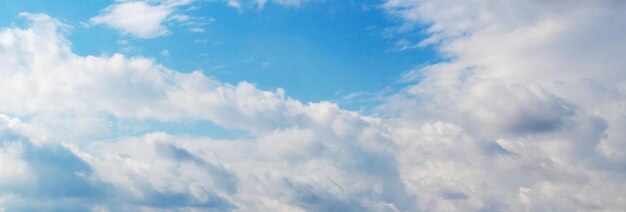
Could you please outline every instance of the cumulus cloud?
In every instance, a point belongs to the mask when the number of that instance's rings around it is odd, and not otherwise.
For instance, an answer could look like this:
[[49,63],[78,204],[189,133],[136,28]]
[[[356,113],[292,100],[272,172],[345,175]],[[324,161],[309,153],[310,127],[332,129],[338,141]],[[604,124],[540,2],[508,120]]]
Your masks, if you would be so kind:
[[[58,21],[45,15],[23,14],[32,22],[28,28],[10,28],[0,31],[0,55],[7,66],[0,71],[3,77],[0,89],[15,92],[2,94],[1,112],[27,118],[27,123],[16,117],[2,116],[17,140],[13,142],[11,136],[3,137],[2,161],[25,176],[33,176],[35,182],[43,176],[51,177],[34,185],[50,187],[50,192],[30,197],[29,189],[5,189],[2,205],[9,210],[17,209],[66,208],[73,204],[99,209],[128,210],[167,208],[185,209],[296,210],[322,210],[337,209],[355,211],[366,209],[383,210],[407,210],[414,207],[415,201],[405,190],[398,173],[392,151],[393,144],[387,137],[381,120],[341,109],[335,104],[324,102],[305,104],[286,97],[282,88],[274,92],[259,90],[252,84],[244,82],[234,85],[222,83],[205,76],[201,72],[187,73],[174,72],[145,58],[128,58],[120,54],[109,56],[80,56],[72,53]],[[224,141],[201,137],[179,136],[156,132],[142,136],[121,138],[103,142],[85,141],[89,136],[71,133],[101,126],[104,131],[87,133],[106,134],[110,117],[119,120],[209,120],[226,127],[245,130],[253,134],[251,138]],[[11,174],[1,174],[6,186],[20,180]],[[80,182],[79,186],[57,191],[56,186],[66,185],[69,181]],[[71,198],[48,201],[45,197],[64,197]],[[30,207],[24,202],[34,202]]]
[[[617,176],[623,176],[622,166],[626,163],[619,152],[624,141],[620,133],[626,112],[622,109],[624,105],[624,61],[620,58],[624,53],[626,17],[621,14],[626,5],[619,1],[526,1],[498,2],[407,0],[388,0],[383,6],[390,14],[405,21],[401,28],[425,25],[429,38],[415,46],[434,45],[449,60],[409,72],[406,79],[420,81],[391,97],[379,109],[401,116],[393,119],[401,130],[403,126],[424,127],[441,135],[423,134],[410,128],[400,131],[400,136],[407,137],[404,133],[415,133],[413,137],[440,138],[432,140],[446,143],[455,141],[451,149],[462,148],[463,152],[445,154],[446,147],[432,149],[419,142],[406,144],[419,151],[425,151],[432,157],[417,157],[406,172],[407,186],[416,189],[436,189],[442,196],[436,197],[430,195],[417,198],[434,204],[424,208],[430,210],[474,209],[509,210],[582,210],[615,209],[623,207],[620,191],[612,188],[624,183]],[[436,159],[438,154],[442,154],[442,160]],[[432,169],[418,169],[425,165]]]
[[3,171],[0,175],[0,187],[2,191],[0,195],[0,205],[6,210],[41,210],[47,208],[53,208],[57,210],[89,210],[95,202],[99,202],[109,190],[107,186],[98,180],[91,177],[93,170],[91,166],[74,154],[72,150],[62,143],[38,143],[39,133],[35,133],[38,127],[23,122],[19,119],[4,115],[0,115],[0,163]]
[[72,117],[88,117],[102,112],[123,119],[154,119],[158,120],[205,119],[213,120],[224,126],[255,131],[268,130],[295,125],[297,120],[303,123],[311,123],[316,121],[305,117],[304,109],[314,107],[286,98],[283,93],[257,90],[253,84],[245,82],[235,85],[225,84],[205,76],[199,72],[184,74],[170,70],[146,58],[128,58],[120,54],[99,57],[74,55],[70,50],[69,43],[58,30],[59,26],[55,20],[43,15],[26,15],[34,22],[29,29],[8,29],[0,32],[3,47],[0,51],[1,60],[8,68],[0,70],[3,82],[0,89],[16,91],[12,93],[4,92],[0,97],[5,103],[0,106],[1,110],[22,116],[31,115],[61,115],[65,118]]
[[[287,97],[284,90],[264,91],[247,82],[234,85],[220,82],[199,72],[181,73],[158,64],[151,59],[117,54],[106,56],[80,56],[72,52],[61,22],[42,14],[22,14],[32,22],[27,28],[0,29],[0,91],[0,130],[0,208],[8,210],[76,209],[113,211],[163,209],[183,210],[340,211],[453,211],[617,210],[624,208],[626,151],[623,129],[626,125],[624,60],[626,19],[621,12],[626,5],[617,1],[556,1],[548,3],[538,1],[490,2],[480,4],[470,1],[389,0],[381,8],[405,22],[402,27],[426,24],[431,37],[421,45],[434,45],[448,60],[407,73],[405,81],[417,80],[401,91],[390,95],[378,109],[379,117],[361,115],[328,102],[304,103]],[[108,134],[111,119],[122,121],[153,120],[175,123],[182,120],[208,120],[222,126],[251,132],[249,136],[233,139],[223,139],[158,132],[99,140],[89,135]]]

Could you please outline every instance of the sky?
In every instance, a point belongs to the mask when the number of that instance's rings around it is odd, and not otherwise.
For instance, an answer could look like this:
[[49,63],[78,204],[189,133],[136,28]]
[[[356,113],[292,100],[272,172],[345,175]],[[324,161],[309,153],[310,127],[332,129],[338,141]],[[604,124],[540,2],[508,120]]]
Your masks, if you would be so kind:
[[468,211],[620,211],[626,206],[626,47],[626,2],[615,0],[495,1],[447,0],[141,0],[0,1],[0,197],[0,211]]

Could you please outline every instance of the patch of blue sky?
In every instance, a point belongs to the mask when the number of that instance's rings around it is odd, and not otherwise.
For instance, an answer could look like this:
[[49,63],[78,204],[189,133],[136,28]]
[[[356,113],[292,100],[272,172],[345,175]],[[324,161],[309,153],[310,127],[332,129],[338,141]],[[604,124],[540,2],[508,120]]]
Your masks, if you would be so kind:
[[[396,27],[381,10],[375,8],[379,1],[328,1],[321,3],[312,3],[300,8],[291,8],[268,4],[262,10],[238,12],[222,4],[211,4],[202,9],[192,12],[212,17],[216,20],[199,39],[182,38],[186,33],[175,34],[162,39],[167,40],[186,40],[203,41],[196,45],[186,45],[167,48],[171,56],[164,62],[170,66],[187,70],[194,69],[202,69],[208,74],[226,82],[235,83],[243,80],[253,82],[263,89],[274,90],[278,87],[285,88],[287,95],[304,102],[327,100],[335,101],[353,93],[366,92],[377,92],[395,84],[401,73],[411,69],[417,64],[437,62],[438,57],[432,48],[425,48],[400,51],[395,48],[400,35],[388,35],[388,29]],[[195,52],[196,58],[190,59],[180,58],[182,52]]]

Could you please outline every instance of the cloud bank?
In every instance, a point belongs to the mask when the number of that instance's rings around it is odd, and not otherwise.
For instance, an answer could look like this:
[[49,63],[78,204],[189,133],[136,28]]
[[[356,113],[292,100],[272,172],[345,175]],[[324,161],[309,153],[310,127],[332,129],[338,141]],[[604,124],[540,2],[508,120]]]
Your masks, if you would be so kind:
[[[465,201],[434,199],[429,195],[423,201],[434,203],[425,209],[444,210],[490,209],[503,210],[613,210],[624,207],[622,193],[615,189],[623,187],[623,168],[626,164],[623,145],[626,141],[623,132],[626,115],[624,96],[625,64],[621,57],[626,51],[625,33],[626,18],[621,12],[626,5],[619,1],[551,1],[475,2],[469,1],[389,0],[383,6],[389,14],[405,22],[401,29],[424,24],[430,37],[417,45],[435,45],[448,61],[427,66],[406,74],[407,80],[419,80],[416,84],[391,97],[381,108],[399,114],[397,119],[399,123],[442,122],[453,125],[470,137],[483,152],[462,151],[458,155],[482,156],[490,159],[477,163],[477,159],[448,160],[442,163],[435,163],[433,172],[444,170],[456,171],[434,179],[465,189]],[[423,186],[425,180],[414,173],[406,173],[416,185]],[[451,139],[459,143],[463,139]],[[422,160],[432,160],[432,156]]]
[[[0,207],[5,210],[72,209],[102,211],[171,210],[262,211],[435,211],[618,210],[625,207],[626,111],[624,62],[626,18],[621,12],[626,5],[618,1],[557,1],[549,3],[534,1],[499,2],[389,0],[381,8],[404,23],[402,27],[425,24],[431,37],[419,45],[434,45],[448,60],[404,74],[411,85],[387,98],[377,109],[377,116],[367,116],[343,109],[330,102],[304,103],[287,97],[284,90],[264,91],[247,82],[234,85],[220,82],[199,72],[184,73],[169,69],[148,58],[130,57],[119,54],[107,56],[80,56],[72,52],[60,21],[42,14],[23,14],[31,23],[25,28],[12,27],[0,30],[0,123]],[[99,140],[93,138],[110,132],[111,121],[153,120],[174,123],[185,120],[208,120],[224,127],[248,131],[251,135],[234,140],[157,132]]]

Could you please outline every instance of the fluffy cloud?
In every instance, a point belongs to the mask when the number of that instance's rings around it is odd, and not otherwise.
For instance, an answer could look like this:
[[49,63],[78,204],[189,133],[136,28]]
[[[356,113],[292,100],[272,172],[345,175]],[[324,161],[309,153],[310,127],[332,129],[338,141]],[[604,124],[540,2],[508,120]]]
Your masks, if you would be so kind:
[[[626,51],[624,38],[626,18],[620,11],[626,9],[626,5],[619,1],[527,1],[497,2],[406,0],[389,0],[383,6],[389,13],[405,21],[401,29],[418,25],[426,25],[429,38],[416,45],[435,45],[448,61],[427,66],[406,74],[407,79],[420,81],[393,96],[379,109],[397,114],[395,130],[402,129],[395,140],[399,142],[404,138],[431,138],[432,142],[442,142],[435,148],[422,142],[406,143],[408,149],[415,149],[414,155],[428,154],[430,156],[398,158],[401,164],[410,163],[401,170],[410,190],[441,192],[439,197],[417,193],[421,203],[430,202],[426,210],[474,209],[517,210],[606,210],[622,208],[621,178],[626,158],[622,157],[624,138],[622,134],[626,114],[624,60],[620,58]],[[421,126],[432,133],[416,131]]]
[[[623,37],[626,20],[618,11],[626,6],[618,1],[601,1],[591,4],[584,1],[557,1],[545,4],[532,1],[517,1],[511,4],[487,3],[483,4],[439,3],[432,1],[411,1],[393,0],[384,4],[392,14],[396,14],[410,22],[429,23],[428,31],[441,43],[438,47],[444,54],[450,56],[450,61],[425,67],[408,75],[419,75],[421,82],[390,100],[401,102],[405,100],[402,95],[427,99],[421,108],[425,111],[407,110],[407,113],[424,115],[439,119],[445,116],[446,120],[457,122],[472,121],[463,125],[470,128],[473,123],[505,133],[511,130],[524,132],[526,122],[535,127],[565,125],[575,117],[596,117],[608,122],[608,137],[619,135],[611,126],[622,126],[622,110],[626,76],[622,72],[625,62],[620,58],[626,48]],[[540,132],[546,128],[540,128],[525,133]],[[503,123],[512,125],[501,130]],[[447,109],[436,112],[439,106]],[[407,104],[416,103],[408,99]]]
[[[198,72],[190,73],[175,72],[144,58],[128,58],[119,54],[108,56],[80,56],[72,53],[62,31],[63,25],[56,20],[42,14],[22,14],[32,22],[28,28],[11,28],[0,31],[0,56],[3,62],[1,90],[7,91],[1,97],[0,111],[11,116],[3,116],[3,126],[9,130],[4,138],[0,159],[23,178],[19,178],[14,174],[2,174],[3,205],[7,210],[53,208],[63,209],[73,205],[93,209],[126,210],[169,208],[181,209],[300,210],[321,210],[338,209],[357,211],[366,208],[385,210],[407,210],[415,206],[415,201],[405,190],[396,168],[392,143],[381,120],[341,109],[335,104],[324,102],[305,104],[286,97],[282,89],[273,92],[256,89],[252,84],[244,82],[235,85],[225,84],[209,78]],[[144,136],[119,138],[112,141],[84,141],[92,137],[80,134],[107,134],[109,117],[119,120],[158,120],[162,121],[209,120],[226,127],[245,130],[253,134],[250,138],[223,141],[202,137],[179,136],[156,132]],[[21,186],[11,189],[13,184],[28,179],[32,177],[28,184],[36,187]],[[71,181],[78,183],[76,187],[59,189]],[[90,132],[94,127],[104,129]],[[34,194],[29,190],[40,188]]]
[[[5,102],[0,106],[0,110],[23,116],[33,116],[60,115],[64,118],[75,117],[88,117],[101,113],[105,113],[121,119],[152,119],[165,121],[187,119],[209,119],[227,127],[240,128],[253,131],[270,130],[294,125],[298,123],[305,124],[317,121],[306,117],[306,110],[313,107],[284,97],[284,91],[272,92],[258,90],[252,84],[244,82],[237,85],[224,84],[209,78],[198,72],[185,74],[173,71],[154,63],[150,58],[128,58],[120,54],[100,57],[75,55],[70,51],[69,44],[57,30],[61,25],[55,20],[43,15],[23,14],[34,22],[29,29],[8,29],[0,32],[2,62],[9,68],[1,69],[0,74],[3,78],[0,89],[14,91],[0,94],[0,98]],[[92,122],[81,118],[79,121]]]
[[2,191],[0,195],[0,208],[8,210],[40,210],[46,208],[53,208],[57,210],[88,210],[105,196],[108,191],[107,187],[98,180],[90,177],[93,171],[91,166],[77,156],[67,145],[59,143],[38,143],[38,137],[41,136],[38,127],[23,122],[19,119],[0,114],[0,163],[2,167],[2,174],[0,174],[0,187]]
[[[22,14],[32,22],[27,28],[8,28],[0,31],[0,91],[0,128],[0,208],[8,210],[75,209],[124,211],[159,209],[187,210],[354,211],[432,211],[614,210],[624,209],[626,150],[624,130],[626,120],[623,66],[625,17],[620,13],[626,5],[617,1],[582,1],[564,2],[515,1],[509,4],[490,2],[479,4],[469,1],[391,0],[382,5],[385,10],[405,21],[404,27],[426,23],[431,37],[421,45],[434,44],[449,60],[407,73],[405,80],[417,81],[391,96],[377,109],[383,118],[360,115],[327,102],[305,103],[286,97],[283,90],[265,91],[245,82],[234,85],[223,83],[197,72],[183,73],[168,69],[148,58],[129,58],[120,54],[108,56],[81,56],[73,53],[63,31],[64,24],[45,15]],[[175,123],[182,120],[209,120],[222,126],[251,132],[249,136],[228,140],[160,132],[98,140],[89,135],[108,135],[111,118],[119,121],[152,120]]]
[[124,34],[128,34],[140,38],[153,38],[162,36],[167,34],[168,30],[164,23],[169,20],[186,21],[190,17],[182,15],[173,15],[176,11],[177,7],[183,6],[191,3],[191,0],[171,0],[167,1],[158,1],[154,2],[144,1],[124,1],[116,3],[104,9],[103,14],[95,17],[91,18],[91,24],[104,24],[120,31]]

